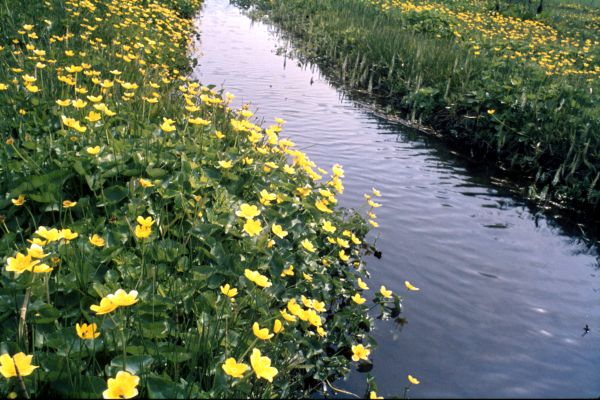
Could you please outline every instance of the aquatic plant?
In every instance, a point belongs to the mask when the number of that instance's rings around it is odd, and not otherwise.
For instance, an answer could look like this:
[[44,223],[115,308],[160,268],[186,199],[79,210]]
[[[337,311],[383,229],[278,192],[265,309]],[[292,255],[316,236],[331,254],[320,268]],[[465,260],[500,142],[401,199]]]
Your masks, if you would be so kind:
[[[344,168],[334,163],[329,171],[318,167],[282,133],[285,122],[279,118],[266,128],[255,124],[249,107],[231,108],[232,95],[187,79],[192,21],[188,18],[199,5],[197,0],[48,0],[9,3],[1,12],[0,124],[2,135],[0,199],[0,253],[5,258],[0,285],[0,393],[6,396],[42,397],[49,396],[104,398],[294,397],[305,396],[347,373],[354,364],[352,346],[374,349],[368,307],[378,307],[384,316],[400,312],[400,297],[384,289],[355,301],[368,279],[363,257],[373,249],[364,239],[374,221],[379,191],[373,190],[359,210],[339,209],[336,197],[343,192]],[[377,395],[375,383],[370,379],[365,391]],[[360,352],[360,362],[368,362],[367,351]]]

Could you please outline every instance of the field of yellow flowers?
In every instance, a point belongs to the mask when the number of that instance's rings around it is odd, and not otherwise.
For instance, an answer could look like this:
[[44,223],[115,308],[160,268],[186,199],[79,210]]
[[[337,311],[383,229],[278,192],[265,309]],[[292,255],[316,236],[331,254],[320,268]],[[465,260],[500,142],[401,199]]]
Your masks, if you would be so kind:
[[300,58],[319,63],[331,78],[361,97],[368,96],[390,113],[394,113],[418,126],[431,127],[462,153],[473,159],[494,163],[523,184],[525,195],[546,205],[550,202],[596,213],[600,212],[600,107],[600,7],[586,4],[584,0],[546,1],[540,13],[536,12],[537,2],[497,0],[323,0],[236,0],[243,7],[254,6],[255,15],[265,15],[294,38],[294,48]]
[[[338,208],[336,196],[343,192],[344,168],[335,163],[329,171],[319,168],[287,138],[281,136],[285,121],[278,119],[266,128],[256,125],[248,108],[231,109],[232,95],[187,79],[192,20],[200,0],[60,0],[24,1],[8,0],[0,12],[0,123],[2,138],[0,157],[0,218],[2,266],[0,293],[0,397],[44,397],[115,398],[284,397],[305,396],[347,373],[355,363],[368,363],[375,343],[368,333],[373,323],[367,309],[379,307],[383,318],[400,312],[400,297],[383,287],[369,289],[363,256],[374,249],[364,239],[375,220],[381,194],[372,188],[359,211]],[[375,383],[370,379],[365,394],[377,398]],[[407,281],[407,290],[419,290]]]

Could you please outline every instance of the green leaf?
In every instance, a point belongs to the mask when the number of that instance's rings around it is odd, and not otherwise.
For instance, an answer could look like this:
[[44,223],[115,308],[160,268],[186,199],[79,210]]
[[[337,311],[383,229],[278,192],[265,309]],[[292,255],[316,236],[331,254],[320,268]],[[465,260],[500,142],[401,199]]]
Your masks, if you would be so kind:
[[148,355],[136,355],[128,356],[124,359],[122,355],[112,359],[110,365],[111,369],[124,370],[128,371],[132,374],[138,375],[148,371],[154,362],[154,358]]
[[164,377],[158,376],[149,376],[146,381],[148,394],[149,399],[156,399],[183,398],[184,394],[183,390],[175,383],[169,379]]
[[113,203],[117,203],[121,201],[128,196],[129,190],[125,187],[116,185],[108,188],[104,190],[104,197],[107,203],[109,204]]
[[161,168],[152,168],[148,167],[146,170],[146,174],[147,173],[149,177],[154,178],[160,178],[166,175],[167,173],[167,171]]

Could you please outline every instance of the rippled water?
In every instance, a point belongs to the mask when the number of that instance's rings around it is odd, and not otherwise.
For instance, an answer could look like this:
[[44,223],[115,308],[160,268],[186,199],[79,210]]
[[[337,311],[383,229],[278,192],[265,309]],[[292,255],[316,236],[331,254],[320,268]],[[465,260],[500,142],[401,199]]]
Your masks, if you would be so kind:
[[[201,34],[197,56],[199,63],[193,74],[204,84],[222,85],[237,96],[236,104],[250,101],[254,110],[268,122],[279,116],[287,121],[285,132],[324,169],[339,161],[346,170],[346,190],[341,200],[343,206],[358,206],[364,193],[373,186],[384,192],[383,207],[378,210],[381,235],[376,244],[383,253],[382,260],[369,259],[371,289],[383,284],[404,296],[404,309],[400,323],[378,322],[374,334],[380,345],[372,355],[380,395],[402,394],[409,372],[423,382],[411,390],[410,397],[596,397],[600,396],[600,286],[597,256],[576,238],[568,236],[543,217],[534,217],[525,205],[490,185],[487,178],[467,169],[466,165],[434,142],[409,133],[345,98],[315,68],[301,68],[296,61],[275,53],[284,44],[269,25],[254,23],[226,0],[207,0],[197,23]],[[337,382],[342,387],[362,394],[365,388],[354,372],[346,382]],[[422,290],[418,292],[406,292],[403,282],[408,279]],[[592,330],[582,337],[586,323]]]

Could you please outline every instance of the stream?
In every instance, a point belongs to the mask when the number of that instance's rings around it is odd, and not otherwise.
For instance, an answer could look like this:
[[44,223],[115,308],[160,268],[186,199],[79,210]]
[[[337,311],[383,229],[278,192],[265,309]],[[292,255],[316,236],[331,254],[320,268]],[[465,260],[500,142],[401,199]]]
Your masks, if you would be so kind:
[[[290,46],[271,25],[253,21],[226,0],[206,0],[196,22],[200,35],[194,55],[200,62],[191,75],[205,85],[214,84],[236,94],[234,105],[250,102],[250,108],[268,124],[278,116],[287,121],[280,137],[289,137],[320,166],[330,170],[334,162],[344,165],[346,190],[340,200],[341,206],[356,207],[363,203],[362,195],[373,187],[381,190],[383,207],[376,209],[380,226],[369,235],[382,253],[382,259],[367,258],[370,275],[369,286],[376,291],[382,283],[403,297],[403,312],[396,321],[377,321],[373,334],[380,346],[370,355],[379,396],[402,395],[410,373],[422,382],[410,389],[409,397],[600,397],[600,289],[598,253],[580,233],[564,231],[553,219],[532,213],[525,202],[495,184],[487,172],[468,165],[436,140],[415,133],[376,115],[367,107],[349,99],[312,65],[304,65],[277,50]],[[363,395],[365,388],[364,377],[354,370],[347,379],[336,382],[335,386]],[[407,292],[403,281],[409,280],[421,291]],[[586,324],[591,330],[584,334]]]

